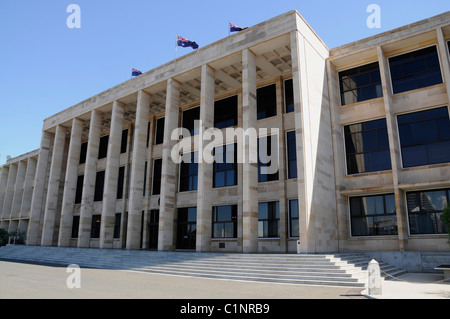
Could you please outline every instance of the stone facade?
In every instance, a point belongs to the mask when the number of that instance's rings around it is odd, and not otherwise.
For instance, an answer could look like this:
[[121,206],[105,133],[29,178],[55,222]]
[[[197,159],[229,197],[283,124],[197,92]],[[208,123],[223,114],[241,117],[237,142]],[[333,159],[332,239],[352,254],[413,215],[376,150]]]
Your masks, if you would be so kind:
[[[28,245],[171,250],[180,248],[180,236],[188,238],[190,233],[180,233],[180,227],[188,227],[195,238],[192,248],[198,251],[271,252],[296,252],[299,240],[301,253],[314,253],[349,251],[449,251],[446,234],[412,235],[409,230],[406,192],[450,188],[450,162],[403,169],[396,115],[437,107],[450,105],[449,41],[450,37],[450,12],[417,23],[330,50],[296,11],[291,11],[202,48],[112,88],[44,120],[40,149],[8,161],[3,167],[0,183],[0,227],[9,231],[26,230]],[[233,128],[276,128],[280,131],[278,179],[258,183],[258,166],[248,161],[237,165],[237,182],[233,186],[213,187],[214,164],[199,162],[196,190],[180,191],[180,165],[171,160],[172,149],[179,140],[172,139],[172,131],[182,125],[184,111],[199,106],[203,132],[214,125],[214,102],[237,95],[237,121]],[[392,169],[351,175],[347,174],[343,126],[379,119],[386,119]],[[388,58],[432,45],[437,46],[443,80],[440,84],[393,95]],[[394,193],[398,234],[378,236],[352,236],[349,197]],[[341,106],[339,72],[377,61],[380,69],[382,97]],[[235,204],[237,215],[228,221],[236,235],[219,237],[214,234],[213,207]],[[257,89],[275,84],[276,115],[257,120]],[[277,203],[276,236],[264,237],[259,205],[268,202]],[[287,132],[294,132],[297,178],[288,177]],[[286,112],[286,80],[292,80],[294,112]],[[197,134],[185,139],[195,152],[202,152],[206,146]],[[196,207],[195,220],[182,220],[180,210]],[[245,144],[242,156],[248,158],[257,151],[257,143]],[[158,123],[164,123],[163,144],[154,143],[158,134]],[[298,218],[293,218],[289,208],[292,200],[298,200]],[[155,192],[155,181],[160,174],[160,192]],[[157,159],[162,159],[161,172],[155,170]],[[299,235],[292,231],[298,227]]]

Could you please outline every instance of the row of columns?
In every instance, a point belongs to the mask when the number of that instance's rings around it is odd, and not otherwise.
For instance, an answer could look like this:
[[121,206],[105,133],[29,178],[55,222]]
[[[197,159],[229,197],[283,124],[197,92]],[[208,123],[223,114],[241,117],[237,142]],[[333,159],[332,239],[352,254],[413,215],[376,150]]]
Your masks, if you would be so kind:
[[[74,117],[72,123],[65,172],[62,172],[67,129],[58,124],[55,134],[43,132],[39,160],[37,164],[36,184],[31,211],[28,245],[52,245],[58,215],[57,211],[60,177],[65,176],[59,228],[58,246],[68,246],[72,227],[74,202],[81,145],[82,121]],[[177,165],[171,159],[171,152],[176,142],[171,139],[172,131],[178,127],[180,107],[180,83],[171,77],[167,82],[162,170],[158,250],[171,250],[175,248],[176,187]],[[126,249],[139,249],[142,222],[144,171],[146,153],[147,127],[150,114],[151,95],[139,90],[138,96],[132,148],[126,241]],[[114,100],[112,111],[108,150],[106,165],[100,236],[100,248],[112,248],[114,227],[120,151],[120,141],[124,116],[124,104]],[[95,184],[102,118],[102,114],[94,109],[91,113],[86,161],[85,165],[78,238],[78,247],[89,247]],[[243,252],[258,252],[258,167],[256,163],[249,163],[250,154],[257,154],[257,143],[246,143],[244,153],[247,160],[243,163],[242,194],[242,246]],[[198,166],[197,217],[197,251],[209,250],[211,246],[211,221],[212,201],[211,197],[213,165],[202,161]],[[256,55],[249,49],[243,49],[242,54],[242,129],[257,128],[256,75]],[[205,63],[201,71],[200,118],[202,122],[201,133],[207,128],[213,127],[215,84],[215,70]],[[302,131],[301,120],[300,95],[295,89],[295,93],[297,141],[302,141]],[[299,54],[298,49],[293,49],[293,71],[294,87],[299,87],[300,83]],[[293,48],[298,48],[299,36],[298,32],[292,32],[291,43]],[[41,239],[39,243],[39,222],[43,220]],[[299,174],[303,173],[302,161],[299,161]],[[302,159],[301,146],[298,150],[297,158]],[[201,152],[204,141],[200,141]]]
[[18,230],[26,231],[26,221],[28,218],[30,210],[33,188],[33,184],[36,168],[37,160],[33,157],[29,157],[4,166],[3,165],[0,183],[0,226],[10,232]]

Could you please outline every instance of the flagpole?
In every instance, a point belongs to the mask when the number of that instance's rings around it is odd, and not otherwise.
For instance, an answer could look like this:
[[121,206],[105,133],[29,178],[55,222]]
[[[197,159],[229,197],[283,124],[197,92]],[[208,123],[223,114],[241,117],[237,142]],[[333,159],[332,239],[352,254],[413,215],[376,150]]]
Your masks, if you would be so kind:
[[177,51],[178,43],[177,45],[178,39],[178,34],[176,35],[175,50],[175,58],[174,59],[178,58],[177,57]]

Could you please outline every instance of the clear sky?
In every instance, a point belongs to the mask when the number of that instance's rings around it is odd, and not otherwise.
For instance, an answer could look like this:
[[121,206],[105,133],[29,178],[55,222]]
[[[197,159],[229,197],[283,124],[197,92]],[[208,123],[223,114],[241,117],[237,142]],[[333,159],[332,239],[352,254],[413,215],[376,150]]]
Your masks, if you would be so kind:
[[[450,0],[343,0],[339,1],[321,0],[242,0],[238,1],[196,0],[187,1],[175,0],[158,1],[152,0],[0,0],[0,165],[5,164],[7,155],[14,157],[39,148],[43,120],[52,115],[129,79],[133,67],[145,72],[172,60],[174,56],[176,34],[197,42],[202,47],[228,36],[228,21],[242,27],[249,27],[291,10],[298,10],[328,47],[332,48],[440,14],[450,10]],[[381,29],[369,29],[365,22],[370,14],[366,12],[367,6],[373,3],[381,7]],[[77,4],[81,10],[81,28],[68,29],[66,21],[70,14],[66,11],[69,4]],[[191,48],[178,48],[178,56],[191,52]]]

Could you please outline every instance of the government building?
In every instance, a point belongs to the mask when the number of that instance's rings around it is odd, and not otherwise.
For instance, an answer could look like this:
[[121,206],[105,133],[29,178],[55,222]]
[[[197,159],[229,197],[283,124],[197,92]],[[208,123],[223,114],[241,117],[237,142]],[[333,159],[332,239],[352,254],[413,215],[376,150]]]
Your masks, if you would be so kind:
[[[426,252],[449,252],[448,236],[442,220],[442,210],[450,200],[450,72],[449,68],[450,12],[335,48],[329,49],[297,11],[291,11],[196,50],[96,95],[44,120],[40,149],[9,160],[3,167],[0,182],[0,227],[10,232],[26,232],[26,245],[118,249],[185,250],[246,253],[265,252],[310,254],[353,251]],[[205,133],[211,128],[224,133],[230,128],[258,132],[257,140],[245,143],[237,135],[212,146]],[[258,152],[262,145],[277,152],[277,169],[268,173],[262,169],[271,165]],[[181,142],[191,148],[181,148],[180,155],[193,161],[174,162],[173,153]],[[197,160],[208,146],[215,161]],[[173,134],[179,127],[190,134]],[[246,160],[257,154],[257,162]]]

